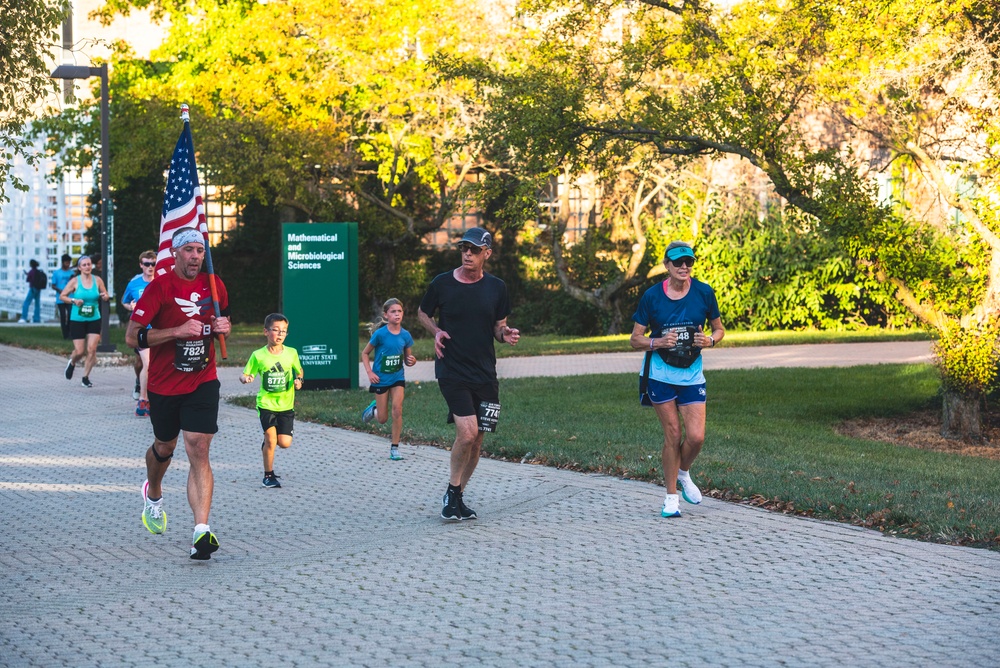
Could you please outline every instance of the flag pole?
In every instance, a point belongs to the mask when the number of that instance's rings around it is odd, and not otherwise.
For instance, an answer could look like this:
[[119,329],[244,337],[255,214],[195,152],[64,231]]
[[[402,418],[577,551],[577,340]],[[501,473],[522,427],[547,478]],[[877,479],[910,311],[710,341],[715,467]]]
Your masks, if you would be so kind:
[[[207,226],[207,221],[203,209],[198,209],[198,222],[199,230],[204,227],[203,233],[205,237],[206,265],[208,275],[213,307],[216,318],[221,318],[216,281]],[[227,359],[227,353],[225,337],[220,335],[218,339],[221,355],[223,360]],[[190,125],[188,104],[181,104],[181,118],[185,124]],[[192,136],[192,169],[196,163],[193,159],[194,152],[193,147],[193,133]],[[197,174],[195,169],[194,179],[197,184]]]

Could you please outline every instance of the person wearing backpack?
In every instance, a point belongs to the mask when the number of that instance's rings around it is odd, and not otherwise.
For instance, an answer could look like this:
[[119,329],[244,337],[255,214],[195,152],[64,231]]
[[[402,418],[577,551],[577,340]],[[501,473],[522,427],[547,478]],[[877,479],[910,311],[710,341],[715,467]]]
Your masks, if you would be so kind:
[[33,323],[40,323],[40,298],[41,292],[47,285],[47,274],[41,269],[38,261],[33,258],[30,262],[30,269],[26,274],[26,281],[29,286],[28,292],[23,303],[21,316],[19,323],[27,323],[29,305],[34,301]]

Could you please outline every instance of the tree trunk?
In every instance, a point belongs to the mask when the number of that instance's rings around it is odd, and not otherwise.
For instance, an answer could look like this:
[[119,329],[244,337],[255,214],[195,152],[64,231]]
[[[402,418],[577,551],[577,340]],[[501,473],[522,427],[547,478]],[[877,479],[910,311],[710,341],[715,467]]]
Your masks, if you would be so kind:
[[943,399],[942,429],[941,434],[944,438],[958,440],[971,443],[978,443],[982,441],[981,404],[981,395],[977,393],[967,394],[945,389]]

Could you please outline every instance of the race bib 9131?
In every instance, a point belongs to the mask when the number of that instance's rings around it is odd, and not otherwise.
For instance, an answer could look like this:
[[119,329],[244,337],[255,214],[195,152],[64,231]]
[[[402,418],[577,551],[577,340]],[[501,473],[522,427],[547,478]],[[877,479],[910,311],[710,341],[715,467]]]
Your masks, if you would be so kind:
[[382,360],[381,367],[382,373],[394,373],[400,371],[402,368],[402,355],[398,354],[393,355],[386,355]]

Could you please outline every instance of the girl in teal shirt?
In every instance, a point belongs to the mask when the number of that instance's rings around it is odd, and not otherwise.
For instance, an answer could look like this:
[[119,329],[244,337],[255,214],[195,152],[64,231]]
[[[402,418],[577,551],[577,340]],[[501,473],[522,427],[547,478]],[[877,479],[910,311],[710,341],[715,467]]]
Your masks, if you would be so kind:
[[96,354],[101,332],[101,314],[99,300],[109,301],[109,295],[102,279],[93,275],[93,263],[89,256],[83,255],[78,261],[79,276],[72,278],[62,291],[59,298],[62,303],[72,304],[70,319],[70,335],[73,341],[74,349],[65,369],[66,380],[72,379],[76,363],[86,356],[84,376],[81,383],[83,387],[93,388],[89,376],[96,362]]

